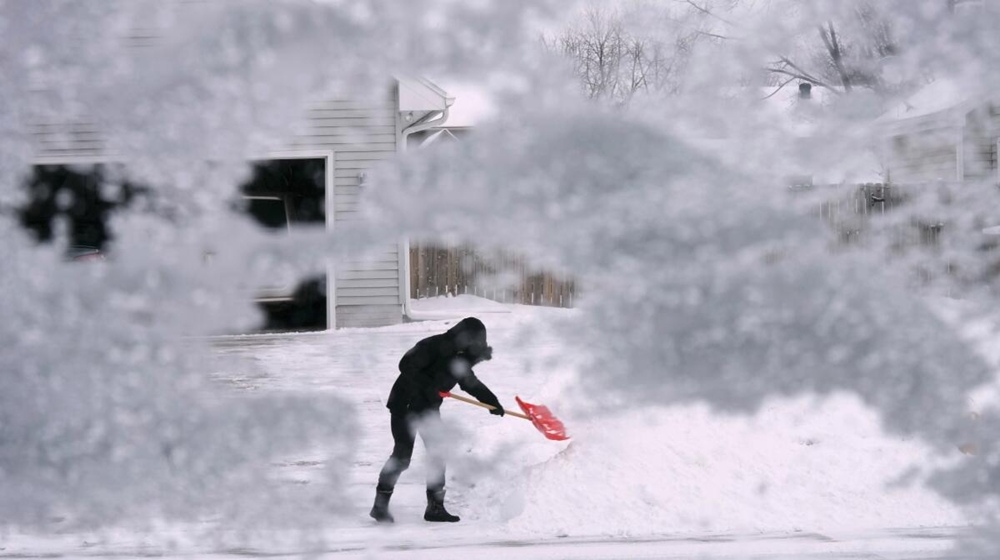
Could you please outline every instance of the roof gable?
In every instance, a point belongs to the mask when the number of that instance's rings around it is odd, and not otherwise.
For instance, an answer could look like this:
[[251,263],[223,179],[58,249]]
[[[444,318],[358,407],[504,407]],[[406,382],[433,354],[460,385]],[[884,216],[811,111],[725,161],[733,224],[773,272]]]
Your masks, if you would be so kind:
[[454,102],[454,98],[448,97],[446,92],[428,80],[421,78],[414,79],[408,78],[398,78],[399,92],[399,111],[404,112],[411,111],[415,112],[436,111],[443,111]]

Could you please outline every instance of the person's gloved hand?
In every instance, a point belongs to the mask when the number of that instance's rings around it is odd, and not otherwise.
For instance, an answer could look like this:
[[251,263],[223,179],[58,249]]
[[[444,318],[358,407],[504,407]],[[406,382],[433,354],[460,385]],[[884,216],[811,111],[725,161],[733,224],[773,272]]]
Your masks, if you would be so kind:
[[502,406],[499,402],[494,403],[488,403],[495,407],[495,408],[488,410],[491,414],[503,417],[505,412]]

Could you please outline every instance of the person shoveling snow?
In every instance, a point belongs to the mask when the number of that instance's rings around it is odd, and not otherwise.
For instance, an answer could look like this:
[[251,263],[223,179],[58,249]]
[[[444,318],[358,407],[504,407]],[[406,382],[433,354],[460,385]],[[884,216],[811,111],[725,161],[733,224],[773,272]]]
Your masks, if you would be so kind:
[[393,385],[387,403],[391,417],[390,424],[395,447],[379,474],[375,500],[370,516],[380,522],[392,522],[393,518],[388,509],[389,502],[399,476],[409,465],[417,432],[419,432],[428,450],[429,464],[427,479],[427,507],[423,519],[433,522],[458,522],[460,518],[449,513],[444,507],[445,485],[445,465],[434,436],[439,427],[442,392],[450,391],[456,384],[480,402],[490,406],[490,414],[504,416],[504,410],[495,394],[475,376],[472,366],[492,358],[492,349],[487,343],[485,325],[478,319],[471,317],[464,319],[446,332],[423,339],[405,353],[399,364],[400,374]]

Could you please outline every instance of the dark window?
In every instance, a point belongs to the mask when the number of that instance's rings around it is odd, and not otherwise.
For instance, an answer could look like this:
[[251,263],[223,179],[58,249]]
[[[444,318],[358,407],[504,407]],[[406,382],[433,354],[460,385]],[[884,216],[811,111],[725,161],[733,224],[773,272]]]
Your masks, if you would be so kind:
[[258,197],[247,197],[247,211],[261,224],[268,228],[275,229],[287,229],[289,225],[289,216],[285,198],[280,196],[260,196]]
[[[326,222],[325,203],[326,167],[324,159],[278,159],[253,162],[251,179],[240,187],[244,208],[262,226],[276,230],[309,224],[318,225]],[[256,292],[256,300],[266,316],[259,330],[270,331],[326,329],[326,276],[320,276],[300,280],[276,281],[274,286],[263,286]]]
[[69,228],[68,247],[91,247],[103,250],[113,235],[106,224],[113,212],[129,204],[142,189],[115,176],[114,169],[106,165],[75,166],[61,165],[40,165],[32,168],[31,174],[23,184],[28,193],[28,201],[17,210],[21,223],[41,241],[52,241],[57,218],[67,219]]
[[251,179],[241,187],[241,193],[246,196],[280,197],[286,202],[288,218],[292,224],[299,223],[325,223],[325,159],[279,159],[277,160],[265,160],[254,162]]

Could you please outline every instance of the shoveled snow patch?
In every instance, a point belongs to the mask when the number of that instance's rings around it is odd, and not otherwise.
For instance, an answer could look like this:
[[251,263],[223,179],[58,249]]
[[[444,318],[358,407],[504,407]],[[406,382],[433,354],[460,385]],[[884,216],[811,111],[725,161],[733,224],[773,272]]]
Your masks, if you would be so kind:
[[511,306],[468,294],[461,294],[411,300],[411,308],[415,314],[424,315],[434,318],[442,318],[479,313],[511,313]]
[[[510,533],[544,535],[595,535],[636,536],[657,534],[843,530],[860,528],[964,525],[968,521],[960,510],[922,485],[923,468],[933,462],[929,451],[917,442],[888,436],[879,429],[877,416],[853,397],[838,396],[824,400],[805,398],[775,402],[753,417],[724,417],[702,406],[636,410],[613,418],[572,421],[574,440],[533,466],[503,475],[484,490],[484,503],[502,504],[494,516]],[[535,444],[512,463],[540,453]]]

